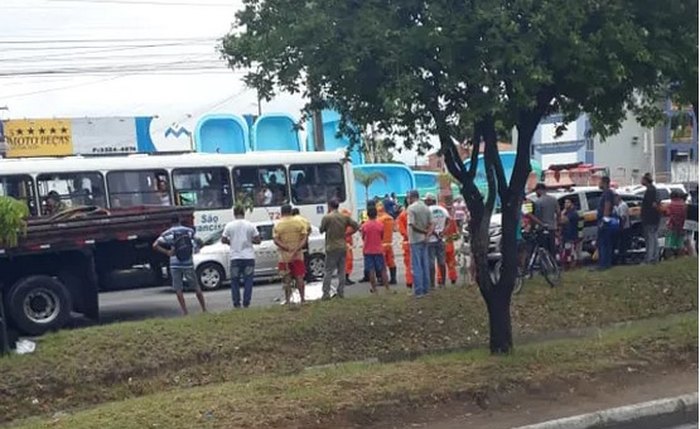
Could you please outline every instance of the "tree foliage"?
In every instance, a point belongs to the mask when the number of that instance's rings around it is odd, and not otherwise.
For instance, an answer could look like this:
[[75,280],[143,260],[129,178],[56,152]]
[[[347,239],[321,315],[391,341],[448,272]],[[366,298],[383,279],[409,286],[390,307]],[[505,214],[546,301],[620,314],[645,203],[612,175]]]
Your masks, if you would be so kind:
[[29,215],[29,209],[25,203],[9,197],[0,196],[0,246],[15,247],[18,242],[18,238],[26,233],[26,220]]
[[[394,137],[408,147],[426,150],[431,135],[438,136],[448,170],[459,182],[471,214],[472,249],[476,258],[478,282],[491,316],[491,350],[497,353],[511,350],[509,303],[516,272],[515,227],[520,200],[530,168],[529,159],[532,136],[542,117],[561,111],[568,122],[587,112],[594,131],[604,137],[617,132],[629,109],[647,121],[658,120],[658,98],[673,94],[683,100],[697,101],[697,71],[697,1],[689,0],[656,1],[652,0],[465,0],[326,0],[322,1],[246,0],[230,34],[224,38],[221,48],[231,67],[248,69],[247,81],[267,99],[277,91],[302,92],[310,101],[308,108],[330,107],[342,113],[343,123],[372,124],[380,134]],[[497,286],[491,282],[487,262],[489,218],[498,194],[503,205],[503,271]],[[489,191],[484,197],[474,185],[479,150],[475,151],[468,171],[457,155],[453,140],[484,142],[484,165]],[[517,154],[512,177],[507,183],[497,150],[498,130],[515,128],[518,132]]]

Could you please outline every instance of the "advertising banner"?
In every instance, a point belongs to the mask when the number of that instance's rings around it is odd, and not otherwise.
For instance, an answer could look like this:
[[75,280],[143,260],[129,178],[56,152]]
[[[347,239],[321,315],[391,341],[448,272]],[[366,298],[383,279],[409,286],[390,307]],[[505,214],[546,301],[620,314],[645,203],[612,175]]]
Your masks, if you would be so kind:
[[105,117],[101,118],[75,118],[71,120],[72,126],[73,153],[84,155],[100,155],[132,153],[137,152],[137,145],[136,126],[134,117]]
[[35,120],[9,120],[4,123],[4,130],[7,146],[7,157],[37,157],[69,155],[73,153],[71,122],[69,119],[37,119]]

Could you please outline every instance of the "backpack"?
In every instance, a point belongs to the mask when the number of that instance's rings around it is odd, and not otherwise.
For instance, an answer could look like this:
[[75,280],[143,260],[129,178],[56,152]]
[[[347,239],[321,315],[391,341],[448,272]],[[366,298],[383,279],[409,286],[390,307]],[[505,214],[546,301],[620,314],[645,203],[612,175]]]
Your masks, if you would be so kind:
[[192,241],[189,230],[182,229],[174,232],[173,237],[173,247],[175,251],[175,255],[179,261],[184,262],[188,261],[192,258],[193,252],[193,248]]

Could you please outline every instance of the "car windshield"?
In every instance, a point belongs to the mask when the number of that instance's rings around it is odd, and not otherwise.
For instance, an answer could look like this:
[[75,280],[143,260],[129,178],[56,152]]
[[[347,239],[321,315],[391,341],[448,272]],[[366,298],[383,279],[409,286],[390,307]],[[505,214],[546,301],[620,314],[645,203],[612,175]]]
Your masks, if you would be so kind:
[[219,230],[211,232],[211,233],[205,235],[202,240],[204,246],[209,245],[216,243],[221,239],[223,231],[223,229],[219,229]]

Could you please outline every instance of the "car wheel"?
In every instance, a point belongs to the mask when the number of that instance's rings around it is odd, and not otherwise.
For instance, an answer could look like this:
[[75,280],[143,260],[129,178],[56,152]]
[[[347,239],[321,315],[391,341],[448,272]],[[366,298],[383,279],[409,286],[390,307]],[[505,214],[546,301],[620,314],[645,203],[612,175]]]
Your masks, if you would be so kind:
[[52,277],[43,275],[36,275],[27,277],[18,281],[10,290],[7,308],[9,316],[17,329],[26,334],[33,335],[41,335],[49,331],[62,328],[69,319],[72,308],[70,295],[66,287],[58,280]]
[[312,254],[309,258],[307,269],[309,276],[313,279],[319,279],[323,277],[325,272],[325,255],[321,254]]
[[222,286],[225,276],[224,268],[217,263],[209,262],[198,267],[196,272],[198,281],[200,286],[203,290],[215,290]]

